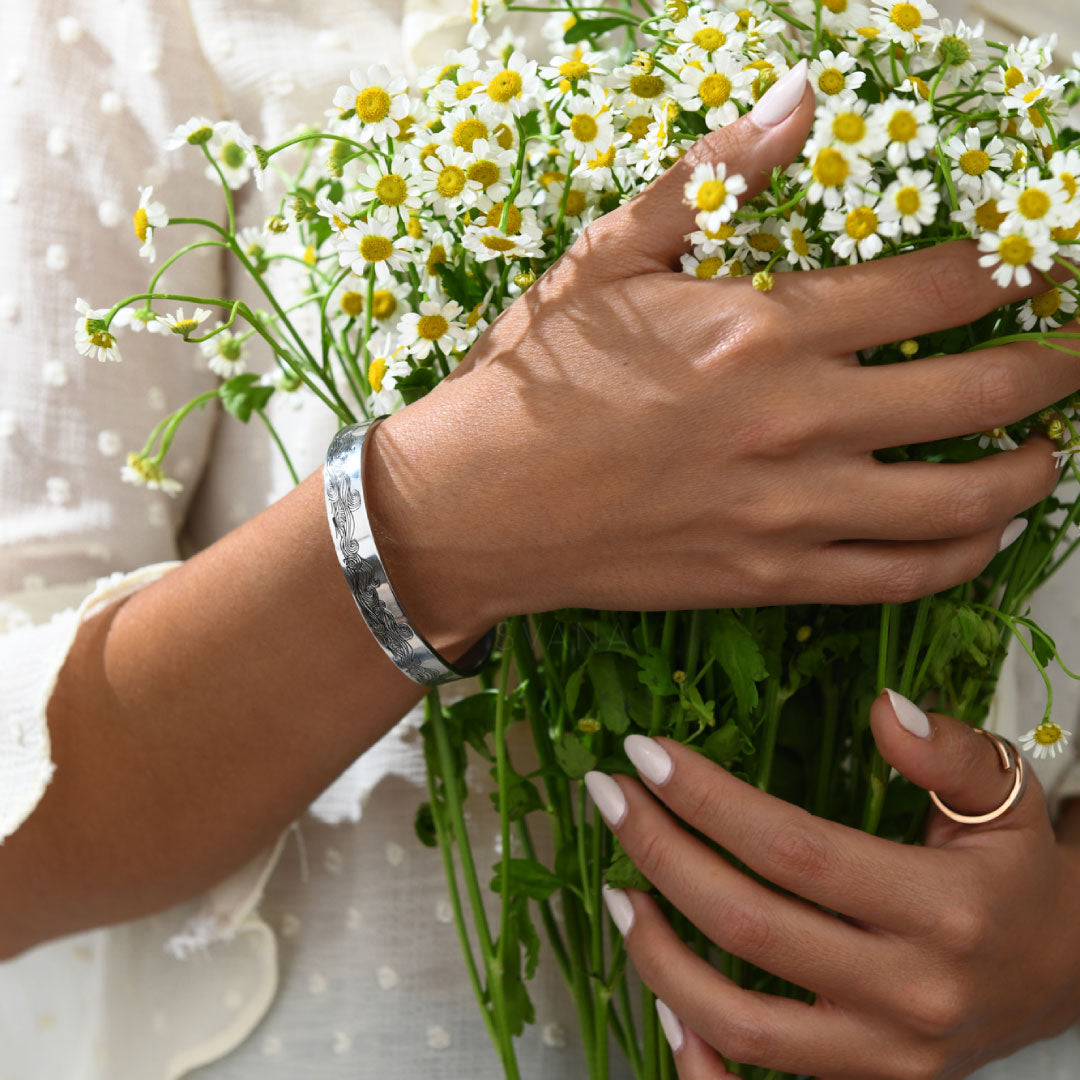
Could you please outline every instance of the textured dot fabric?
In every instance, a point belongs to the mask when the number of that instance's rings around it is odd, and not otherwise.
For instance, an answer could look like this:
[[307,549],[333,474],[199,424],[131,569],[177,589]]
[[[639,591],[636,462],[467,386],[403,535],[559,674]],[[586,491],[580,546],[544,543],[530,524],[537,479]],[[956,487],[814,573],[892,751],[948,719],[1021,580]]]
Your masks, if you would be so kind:
[[[123,332],[121,365],[80,357],[72,347],[77,296],[98,307],[142,290],[149,276],[131,225],[141,186],[179,214],[223,220],[221,190],[206,180],[197,153],[162,149],[174,126],[193,116],[234,120],[268,146],[323,112],[352,67],[379,62],[394,66],[433,63],[463,40],[467,5],[450,0],[111,0],[39,0],[3,6],[4,52],[0,62],[0,342],[0,790],[0,842],[27,821],[54,773],[44,710],[79,623],[106,604],[148,584],[285,493],[291,480],[263,429],[239,425],[207,407],[186,422],[170,457],[170,471],[185,487],[175,499],[120,483],[120,467],[161,416],[219,381],[200,351],[159,334]],[[0,968],[0,1080],[288,1080],[421,1076],[494,1080],[501,1074],[468,985],[439,854],[414,839],[413,815],[426,790],[416,710],[336,780],[270,848],[202,896],[150,917],[45,943]],[[573,1012],[554,965],[543,962],[532,990],[538,1020],[517,1043],[523,1078],[585,1078]],[[273,418],[301,474],[320,464],[334,427],[319,405],[299,393],[273,402]],[[977,1074],[983,1080],[1063,1080],[1076,1074],[1080,1053],[1075,1030]],[[177,294],[255,298],[209,247],[167,271],[168,288]],[[994,707],[996,727],[1012,734],[1030,727],[1043,704],[1038,677],[1012,656]],[[471,761],[468,808],[482,874],[501,856],[487,768]],[[1080,640],[1080,565],[1036,604],[1036,614],[1061,643]],[[249,185],[237,195],[241,222],[254,228],[278,208],[282,192],[271,176],[262,194]],[[1070,760],[1039,764],[1045,781],[1057,794],[1080,792],[1080,775]],[[158,267],[177,245],[203,238],[199,229],[158,235]],[[1064,716],[1076,716],[1079,695],[1063,678],[1057,686]],[[510,752],[524,768],[528,750],[515,743]]]

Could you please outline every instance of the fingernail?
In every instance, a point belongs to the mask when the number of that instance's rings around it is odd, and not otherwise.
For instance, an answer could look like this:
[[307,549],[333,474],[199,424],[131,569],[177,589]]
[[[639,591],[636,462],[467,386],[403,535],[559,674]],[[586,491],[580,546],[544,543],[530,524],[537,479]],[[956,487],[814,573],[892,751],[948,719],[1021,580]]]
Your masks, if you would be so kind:
[[678,1053],[681,1049],[685,1040],[683,1027],[681,1022],[671,1009],[661,999],[657,998],[656,1003],[657,1012],[666,1038],[673,1053]]
[[751,116],[755,124],[762,129],[769,129],[778,125],[792,114],[804,95],[808,77],[808,63],[805,59],[800,62],[771,87],[752,109]]
[[1016,518],[1007,526],[1002,535],[999,545],[999,552],[1003,551],[1016,541],[1023,534],[1028,524],[1027,519],[1021,518]]
[[616,828],[620,825],[627,812],[627,803],[621,789],[614,779],[603,773],[596,771],[590,771],[585,776],[585,784],[592,799],[609,826]]
[[907,698],[890,689],[885,689],[898,722],[909,732],[919,738],[927,738],[930,734],[930,725],[926,714]]
[[621,935],[625,937],[633,925],[634,913],[633,907],[624,890],[610,887],[605,884],[601,892],[610,915]]
[[634,734],[624,739],[624,748],[627,755],[642,776],[655,785],[661,786],[669,780],[673,770],[673,762],[665,750],[654,740],[645,736]]

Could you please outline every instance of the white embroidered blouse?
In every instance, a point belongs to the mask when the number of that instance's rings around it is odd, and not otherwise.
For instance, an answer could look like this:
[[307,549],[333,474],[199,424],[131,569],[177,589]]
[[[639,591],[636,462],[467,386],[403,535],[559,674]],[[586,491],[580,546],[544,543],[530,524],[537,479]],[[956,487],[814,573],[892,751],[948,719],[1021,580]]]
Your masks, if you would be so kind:
[[[53,772],[44,708],[79,621],[113,598],[145,585],[285,493],[291,482],[263,434],[204,411],[187,422],[169,459],[186,490],[175,500],[120,484],[120,464],[163,413],[217,382],[190,346],[146,334],[126,337],[123,367],[83,360],[71,347],[77,295],[98,306],[140,289],[147,275],[129,224],[140,184],[187,214],[220,217],[220,195],[193,155],[161,149],[172,128],[192,115],[235,119],[262,141],[279,139],[323,110],[352,66],[432,64],[463,38],[466,14],[453,0],[325,0],[287,4],[266,0],[40,0],[3,7],[4,56],[0,63],[0,229],[0,539],[0,842],[32,813]],[[464,974],[438,853],[416,843],[411,822],[425,783],[414,712],[335,782],[271,849],[200,898],[148,918],[47,943],[0,967],[0,1080],[293,1080],[300,1076],[501,1076]],[[542,966],[533,990],[539,1022],[518,1043],[525,1078],[583,1076],[570,1005],[554,971]],[[276,403],[274,418],[302,475],[319,465],[333,429],[320,410],[299,396]],[[978,1074],[1056,1080],[1075,1076],[1080,1044],[1075,1031]],[[1041,708],[1041,684],[1024,665],[1009,662],[996,703],[997,727],[1015,735]],[[1080,640],[1079,559],[1041,604],[1039,615],[1061,643]],[[212,257],[203,254],[167,272],[173,291],[234,289]],[[487,776],[476,767],[471,783],[474,822],[490,836],[492,863],[499,857],[496,819],[486,807]],[[1059,793],[1080,792],[1080,774],[1066,761],[1041,771]],[[240,201],[243,220],[257,224],[276,207],[251,189]],[[1063,717],[1080,714],[1080,693],[1059,679]]]

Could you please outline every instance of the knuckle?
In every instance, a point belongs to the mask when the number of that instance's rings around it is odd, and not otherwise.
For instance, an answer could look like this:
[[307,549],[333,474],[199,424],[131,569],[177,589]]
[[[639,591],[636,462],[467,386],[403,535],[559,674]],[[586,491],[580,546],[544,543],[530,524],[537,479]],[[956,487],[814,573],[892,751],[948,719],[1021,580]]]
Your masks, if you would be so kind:
[[[922,979],[911,996],[908,1008],[909,1017],[919,1035],[935,1041],[947,1036],[963,1023],[969,1015],[969,995],[961,982],[950,978]],[[923,1061],[924,1067],[934,1063]],[[937,1075],[935,1070],[928,1075]]]
[[729,1014],[724,1018],[721,1036],[724,1054],[732,1059],[747,1065],[765,1065],[770,1054],[772,1040],[768,1032],[754,1016],[748,1013],[735,1012]]
[[1024,392],[1025,380],[1018,367],[1009,363],[1002,357],[989,359],[980,366],[973,397],[988,428],[1016,420],[1016,412]]
[[948,910],[939,919],[936,932],[953,954],[964,956],[972,955],[982,949],[992,934],[992,921],[990,912],[984,904],[958,902],[950,905]]
[[930,567],[927,560],[913,554],[889,559],[883,567],[877,598],[883,603],[897,604],[910,602],[919,599],[933,591]]
[[936,1080],[943,1075],[949,1063],[948,1056],[943,1047],[931,1043],[909,1053],[894,1072],[895,1080]]
[[820,881],[828,876],[832,861],[831,854],[826,843],[812,832],[792,825],[788,825],[778,829],[766,839],[765,854],[771,865],[789,881]]
[[780,598],[790,596],[793,571],[792,565],[783,559],[766,557],[754,560],[752,564],[746,567],[744,580],[749,587],[749,594],[762,598],[760,602],[780,602]]
[[966,480],[963,486],[951,492],[947,500],[947,508],[940,518],[950,521],[958,535],[971,535],[979,533],[988,528],[1001,514],[998,507],[999,495],[998,489],[985,478],[975,476]]
[[976,306],[979,277],[974,268],[969,253],[958,250],[942,249],[935,258],[929,259],[926,266],[920,266],[914,281],[914,295],[918,296],[929,310],[952,313],[958,310],[968,311]]

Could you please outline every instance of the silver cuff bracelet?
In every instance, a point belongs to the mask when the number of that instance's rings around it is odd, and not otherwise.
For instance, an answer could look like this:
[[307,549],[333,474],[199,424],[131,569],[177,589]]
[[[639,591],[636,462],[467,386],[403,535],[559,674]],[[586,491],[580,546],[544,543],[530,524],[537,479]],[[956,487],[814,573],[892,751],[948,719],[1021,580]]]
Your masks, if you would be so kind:
[[457,680],[477,674],[487,662],[493,647],[495,631],[491,630],[454,665],[446,661],[411,625],[390,583],[375,544],[365,506],[363,491],[363,459],[367,436],[383,417],[344,427],[336,435],[329,446],[324,471],[324,489],[328,519],[338,560],[357,606],[380,647],[398,668],[416,683],[429,686]]

